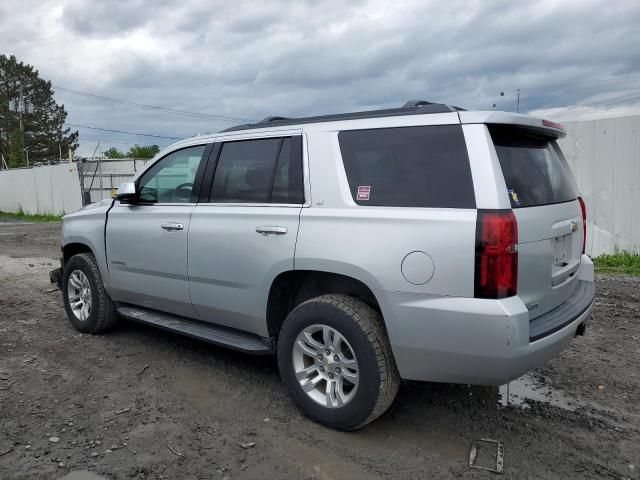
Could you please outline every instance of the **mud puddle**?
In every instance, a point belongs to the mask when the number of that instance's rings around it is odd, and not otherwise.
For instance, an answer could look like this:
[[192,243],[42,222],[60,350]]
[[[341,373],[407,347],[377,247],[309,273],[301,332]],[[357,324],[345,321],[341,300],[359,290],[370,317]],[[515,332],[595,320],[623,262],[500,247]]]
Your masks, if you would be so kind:
[[569,397],[560,391],[551,387],[528,373],[517,379],[498,387],[498,407],[512,407],[529,408],[533,402],[538,402],[543,403],[566,410],[575,411],[578,407],[583,406],[580,402],[573,398]]

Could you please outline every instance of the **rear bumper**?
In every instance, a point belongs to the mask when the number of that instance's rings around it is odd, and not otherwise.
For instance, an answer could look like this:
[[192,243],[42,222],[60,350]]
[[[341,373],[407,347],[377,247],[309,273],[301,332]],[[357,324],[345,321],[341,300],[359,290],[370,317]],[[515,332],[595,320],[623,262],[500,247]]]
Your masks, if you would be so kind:
[[581,317],[584,312],[592,306],[595,295],[595,284],[592,282],[580,281],[575,293],[565,302],[553,310],[530,321],[530,330],[529,339],[531,343],[543,339],[573,322],[576,319]]
[[589,319],[593,309],[595,292],[592,277],[580,280],[580,285],[572,298],[536,321],[554,320],[553,327],[542,336],[532,341],[529,313],[525,305],[517,296],[501,300],[490,300],[470,298],[429,297],[393,292],[378,292],[382,297],[383,312],[397,365],[402,378],[415,380],[488,385],[500,385],[516,378],[558,354],[567,347],[579,328]]

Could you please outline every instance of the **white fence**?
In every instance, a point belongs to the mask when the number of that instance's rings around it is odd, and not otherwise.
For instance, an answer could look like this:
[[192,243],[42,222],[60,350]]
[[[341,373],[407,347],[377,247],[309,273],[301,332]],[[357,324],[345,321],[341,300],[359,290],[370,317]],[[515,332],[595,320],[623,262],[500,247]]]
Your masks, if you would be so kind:
[[619,250],[640,253],[640,115],[591,121],[563,122],[567,131],[567,137],[558,141],[576,178],[580,190],[587,206],[588,225],[587,240],[587,253],[594,256]]
[[120,184],[129,181],[134,174],[143,167],[151,159],[100,159],[98,160],[92,160],[79,163],[80,181],[80,186],[85,199],[85,203],[96,202],[106,198],[111,198],[113,190],[118,188]]
[[28,214],[52,214],[61,215],[75,211],[82,207],[82,201],[77,167],[75,163],[62,163],[58,165],[44,166],[25,169],[0,170],[0,211],[13,212],[23,211]]

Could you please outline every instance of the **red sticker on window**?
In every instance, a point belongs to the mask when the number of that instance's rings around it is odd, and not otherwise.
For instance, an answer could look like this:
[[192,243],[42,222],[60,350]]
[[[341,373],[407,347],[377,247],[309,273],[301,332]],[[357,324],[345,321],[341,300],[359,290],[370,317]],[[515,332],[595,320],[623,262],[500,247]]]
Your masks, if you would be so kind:
[[358,186],[357,191],[357,200],[363,200],[368,201],[370,197],[371,186]]

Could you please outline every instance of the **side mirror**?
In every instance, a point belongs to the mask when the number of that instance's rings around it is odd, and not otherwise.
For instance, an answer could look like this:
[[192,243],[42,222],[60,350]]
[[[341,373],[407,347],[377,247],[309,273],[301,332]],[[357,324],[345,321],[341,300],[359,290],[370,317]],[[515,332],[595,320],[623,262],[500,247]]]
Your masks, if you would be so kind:
[[131,182],[127,182],[121,184],[118,189],[115,196],[116,199],[125,204],[131,204],[136,202],[138,197],[135,183]]

